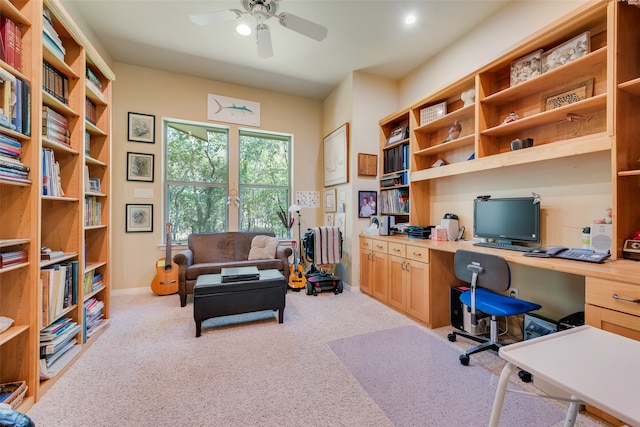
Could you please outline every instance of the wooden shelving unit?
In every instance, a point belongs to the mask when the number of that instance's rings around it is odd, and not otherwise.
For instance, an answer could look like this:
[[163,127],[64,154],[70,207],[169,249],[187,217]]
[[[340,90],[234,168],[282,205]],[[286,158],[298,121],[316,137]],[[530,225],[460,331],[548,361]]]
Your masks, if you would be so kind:
[[[409,108],[411,160],[410,167],[410,224],[428,225],[432,187],[429,182],[436,179],[595,153],[610,152],[615,171],[612,172],[614,258],[621,258],[624,239],[629,239],[640,227],[640,205],[633,196],[637,191],[640,167],[640,146],[633,142],[640,132],[638,117],[640,90],[640,54],[636,48],[640,43],[640,31],[637,27],[639,8],[624,2],[597,1],[586,4],[555,23],[534,34],[496,60],[422,99]],[[587,31],[590,48],[588,53],[563,65],[512,86],[510,75],[512,62],[539,50],[545,53]],[[549,96],[586,83],[592,92],[584,99],[554,108],[545,107],[543,101]],[[426,124],[420,122],[422,109],[442,103],[446,104],[446,114]],[[382,141],[397,122],[408,114],[404,109],[379,121]],[[449,129],[456,120],[463,128],[457,139],[444,142]],[[512,140],[533,138],[533,147],[512,151]],[[474,105],[464,105],[460,95],[472,88],[475,92]],[[505,118],[513,111],[519,119],[505,124]],[[445,165],[435,167],[436,161]]]
[[[19,132],[0,126],[0,133],[18,140],[22,145],[21,162],[30,168],[29,175],[30,183],[0,179],[0,252],[27,250],[28,261],[0,268],[0,315],[14,319],[14,324],[0,335],[0,383],[26,380],[28,391],[19,410],[26,411],[47,391],[71,364],[77,355],[52,379],[40,380],[40,329],[59,318],[68,317],[82,327],[75,337],[82,352],[92,340],[85,340],[84,301],[94,297],[104,303],[103,314],[106,323],[109,317],[110,262],[110,236],[111,84],[115,77],[57,0],[0,0],[0,14],[16,23],[21,33],[21,68],[17,69],[0,59],[0,69],[30,84],[30,129]],[[73,299],[47,323],[43,322],[43,304],[48,298],[43,292],[40,270],[58,265],[62,262],[73,262],[80,266],[75,279],[78,286]],[[43,149],[51,151],[59,165],[60,186],[63,194],[43,194]],[[58,139],[43,135],[44,117],[43,105],[64,117],[68,125],[66,136]],[[60,99],[44,88],[47,74],[42,70],[45,61],[67,80],[66,99]],[[45,27],[44,8],[50,10],[51,24],[61,41],[65,52],[63,58],[43,40]],[[85,227],[85,197],[99,198],[103,208],[97,224]],[[84,293],[82,282],[86,271],[102,273],[102,284]],[[44,246],[56,251],[62,251],[63,255],[52,260],[40,261],[40,249]],[[93,124],[87,121],[86,98],[96,105],[96,120]],[[85,170],[90,178],[99,178],[102,188],[89,190]],[[100,81],[98,86],[88,82],[87,69]],[[91,136],[90,152],[85,152],[85,131]]]

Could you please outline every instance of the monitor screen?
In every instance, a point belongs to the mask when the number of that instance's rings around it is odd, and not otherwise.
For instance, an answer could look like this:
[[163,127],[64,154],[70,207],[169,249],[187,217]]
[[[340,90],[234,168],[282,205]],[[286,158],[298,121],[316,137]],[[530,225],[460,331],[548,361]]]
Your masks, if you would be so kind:
[[539,199],[532,197],[522,198],[479,198],[474,200],[474,237],[494,239],[502,243],[523,242],[540,242],[540,206]]

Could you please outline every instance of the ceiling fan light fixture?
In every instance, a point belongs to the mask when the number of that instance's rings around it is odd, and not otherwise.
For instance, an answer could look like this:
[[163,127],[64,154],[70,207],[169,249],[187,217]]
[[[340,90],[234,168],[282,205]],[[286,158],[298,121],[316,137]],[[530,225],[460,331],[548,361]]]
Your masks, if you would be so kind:
[[250,26],[243,22],[240,22],[236,27],[236,31],[240,34],[244,36],[249,36],[252,32],[252,30]]

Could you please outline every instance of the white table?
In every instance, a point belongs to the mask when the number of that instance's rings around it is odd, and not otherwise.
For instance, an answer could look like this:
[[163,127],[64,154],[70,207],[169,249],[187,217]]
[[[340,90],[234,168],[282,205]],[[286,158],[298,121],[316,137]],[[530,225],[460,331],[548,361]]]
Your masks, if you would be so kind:
[[618,418],[631,426],[640,426],[640,342],[586,325],[499,348],[499,355],[508,362],[501,374],[491,416],[490,426],[495,427],[498,423],[509,378],[516,368],[520,368],[549,383],[571,394],[576,399],[570,404],[564,426],[573,426],[580,402],[590,404]]

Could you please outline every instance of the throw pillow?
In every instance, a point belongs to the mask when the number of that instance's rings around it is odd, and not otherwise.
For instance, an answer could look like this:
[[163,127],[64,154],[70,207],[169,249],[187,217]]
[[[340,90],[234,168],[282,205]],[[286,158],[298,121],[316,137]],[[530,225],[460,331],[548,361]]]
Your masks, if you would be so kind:
[[279,243],[279,240],[275,237],[268,236],[264,235],[258,235],[253,238],[250,251],[248,256],[248,260],[274,259],[276,254],[276,250]]

